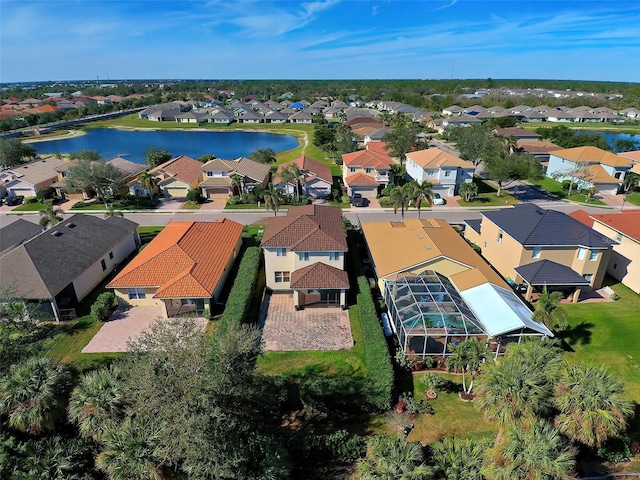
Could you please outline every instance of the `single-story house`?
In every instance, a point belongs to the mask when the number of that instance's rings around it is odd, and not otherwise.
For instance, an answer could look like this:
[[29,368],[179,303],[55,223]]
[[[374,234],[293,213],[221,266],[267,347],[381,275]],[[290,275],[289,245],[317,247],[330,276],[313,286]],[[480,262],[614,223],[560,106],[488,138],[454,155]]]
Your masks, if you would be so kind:
[[[213,159],[201,166],[202,180],[198,187],[202,189],[203,196],[207,198],[226,198],[234,195],[238,195],[246,191],[251,190],[256,186],[266,187],[269,181],[270,175],[270,165],[259,163],[245,157],[240,157],[234,160]],[[242,179],[241,185],[234,187],[232,180],[234,175],[239,175]]]
[[[198,188],[198,184],[201,177],[201,169],[202,163],[188,156],[180,155],[148,171],[155,176],[158,182],[158,186],[165,197],[185,198],[189,190]],[[140,184],[137,178],[126,183],[131,194],[140,194],[146,191]]]
[[39,225],[21,218],[18,219],[5,227],[0,228],[0,256],[19,246],[26,241],[41,233],[44,229]]
[[57,158],[54,156],[49,156],[40,158],[2,172],[0,172],[0,198],[19,196],[30,197],[35,196],[38,190],[47,188],[53,185],[56,181],[58,177],[56,169],[66,163],[64,159]]
[[333,180],[330,167],[325,164],[304,156],[302,156],[290,162],[279,165],[273,181],[274,185],[283,188],[286,192],[290,194],[294,193],[296,186],[294,183],[286,183],[281,180],[280,173],[288,166],[294,164],[300,169],[302,176],[300,183],[302,195],[312,198],[325,198],[330,195],[333,184]]

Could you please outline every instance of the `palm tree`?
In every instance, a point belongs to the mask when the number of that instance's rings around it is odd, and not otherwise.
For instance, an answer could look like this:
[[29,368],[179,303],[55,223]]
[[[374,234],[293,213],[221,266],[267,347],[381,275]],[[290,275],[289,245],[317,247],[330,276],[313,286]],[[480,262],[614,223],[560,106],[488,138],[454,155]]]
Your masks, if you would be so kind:
[[8,416],[10,428],[36,435],[46,431],[54,430],[56,422],[64,416],[66,401],[66,395],[70,382],[70,375],[66,366],[61,365],[55,366],[50,358],[42,357],[33,357],[20,364],[11,365],[8,375],[0,379],[0,413]]
[[158,181],[156,177],[152,173],[145,171],[138,175],[137,179],[141,186],[147,190],[150,198],[152,200],[154,195],[157,193]]
[[100,442],[106,430],[116,428],[124,413],[124,398],[121,380],[119,380],[119,371],[115,368],[97,370],[84,375],[71,394],[68,410],[69,419],[78,425],[82,437],[92,437],[95,441]]
[[544,323],[549,329],[557,327],[561,329],[566,329],[568,325],[567,320],[567,312],[559,305],[563,297],[562,293],[557,291],[549,293],[546,285],[545,285],[541,296],[537,302],[533,316],[534,320]]
[[282,190],[274,186],[273,183],[269,183],[268,188],[264,191],[263,195],[265,202],[265,206],[267,210],[271,209],[274,213],[274,216],[277,216],[277,213],[280,206],[280,202]]
[[575,452],[566,441],[552,425],[542,420],[534,420],[523,428],[519,425],[511,425],[506,436],[506,441],[500,445],[488,450],[486,464],[483,473],[487,478],[498,480],[526,479],[537,480],[567,480],[575,478],[573,474],[575,467]]
[[504,152],[510,155],[514,154],[517,147],[517,138],[512,135],[507,136],[502,136],[500,139]]
[[[447,359],[446,365],[448,370],[462,373],[463,387],[463,392],[469,396],[473,388],[474,381],[481,364],[488,358],[490,358],[490,350],[485,344],[475,340],[468,340],[455,345],[449,342],[448,347],[452,354]],[[466,374],[470,374],[472,378],[468,388],[466,385]]]
[[415,182],[411,182],[413,186],[413,193],[414,197],[413,202],[417,206],[418,214],[418,219],[420,219],[421,204],[423,199],[427,200],[427,205],[432,206],[432,197],[433,193],[431,189],[432,185],[429,181],[424,181],[421,183]]
[[481,470],[486,451],[489,445],[485,442],[468,439],[460,439],[452,437],[447,437],[431,445],[431,451],[434,465],[437,478],[447,480],[482,480]]
[[234,191],[234,195],[237,191],[238,195],[240,195],[244,194],[244,177],[238,174],[232,174],[230,178],[231,178],[231,185]]
[[389,198],[393,203],[394,213],[397,213],[399,207],[401,210],[401,217],[404,221],[404,214],[410,203],[413,198],[413,192],[414,186],[410,183],[405,184],[405,185],[392,188]]
[[626,172],[623,182],[624,190],[626,192],[632,191],[634,188],[639,186],[640,182],[640,175],[633,172]]
[[159,459],[163,457],[160,445],[161,429],[156,425],[139,417],[128,417],[118,429],[107,430],[102,437],[106,448],[97,456],[96,464],[99,469],[107,473],[111,480],[147,479],[152,480],[162,480],[170,478],[163,470]]
[[115,217],[123,217],[124,215],[122,211],[116,209],[114,205],[112,204],[107,207],[107,208],[104,215],[104,218]]
[[626,421],[633,413],[633,404],[622,397],[624,386],[622,380],[609,372],[603,367],[580,365],[567,365],[561,374],[555,397],[555,404],[560,413],[556,417],[555,421],[558,430],[573,440],[584,444],[590,447],[599,447],[610,437],[616,436],[625,431]]
[[385,434],[373,436],[369,439],[366,457],[360,460],[357,466],[357,472],[359,480],[419,480],[432,478],[432,470],[425,464],[422,446],[418,443],[406,443],[404,439],[397,437],[393,438]]
[[461,196],[463,196],[466,202],[469,202],[478,195],[478,185],[474,182],[467,182],[461,184],[459,192]]
[[43,205],[43,208],[39,210],[39,213],[42,218],[40,220],[39,225],[46,229],[55,225],[63,220],[63,210],[59,208],[54,208],[52,200],[46,200]]
[[285,183],[294,185],[294,196],[297,202],[299,197],[298,196],[298,182],[301,175],[301,170],[296,163],[291,163],[282,169],[279,175],[281,180]]

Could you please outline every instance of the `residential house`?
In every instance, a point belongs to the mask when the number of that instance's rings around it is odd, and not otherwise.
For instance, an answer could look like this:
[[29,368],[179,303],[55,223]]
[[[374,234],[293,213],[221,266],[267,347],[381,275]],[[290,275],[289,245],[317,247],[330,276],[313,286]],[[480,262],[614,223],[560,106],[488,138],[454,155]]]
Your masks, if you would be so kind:
[[373,142],[382,141],[383,137],[387,134],[392,132],[391,128],[384,126],[378,129],[365,133],[363,136],[363,140],[365,147],[368,143]]
[[633,211],[603,214],[589,214],[585,211],[579,210],[569,215],[616,242],[613,246],[607,267],[607,273],[640,295],[640,211]]
[[0,172],[0,198],[20,196],[31,197],[35,196],[38,190],[47,188],[53,185],[58,177],[56,169],[66,163],[63,159],[56,158],[55,156],[47,156]]
[[181,123],[191,123],[195,124],[208,123],[209,121],[209,117],[206,113],[196,112],[192,110],[187,112],[180,113],[175,116],[176,122]]
[[48,230],[15,248],[0,258],[0,286],[5,287],[15,287],[15,296],[34,302],[39,302],[44,313],[57,320],[61,319],[81,301],[140,245],[136,223],[124,218],[115,216],[104,219],[100,216],[77,214],[57,224]]
[[331,169],[328,165],[309,158],[305,156],[301,156],[294,160],[279,165],[273,181],[274,185],[284,189],[289,194],[294,193],[296,186],[295,182],[286,183],[281,180],[280,173],[288,166],[294,164],[300,169],[302,176],[300,181],[301,193],[310,198],[327,198],[331,193],[333,182],[333,178],[331,173]]
[[342,169],[342,175],[344,183],[347,188],[347,194],[352,196],[355,192],[366,198],[375,198],[380,190],[390,183],[391,179],[391,166],[398,163],[387,154],[374,150],[366,149],[342,155],[343,162]]
[[540,290],[546,285],[551,288],[568,292],[577,289],[573,297],[574,301],[578,300],[580,289],[585,287],[600,288],[607,268],[612,246],[615,242],[562,212],[543,209],[533,204],[519,204],[512,208],[482,212],[482,219],[466,221],[465,238],[479,246],[484,257],[504,276],[516,283],[527,285],[526,299],[530,300],[534,289]]
[[277,110],[274,110],[269,112],[265,115],[264,120],[265,123],[282,124],[287,122],[288,117]]
[[208,316],[214,303],[219,301],[224,286],[242,246],[242,237],[243,225],[225,218],[211,222],[171,222],[106,286],[113,289],[117,297],[134,306],[159,306],[164,318],[186,315]]
[[631,169],[633,162],[626,158],[593,146],[584,146],[550,152],[549,163],[547,168],[546,175],[559,181],[568,180],[576,182],[579,189],[587,189],[595,186],[601,194],[614,195],[621,191],[625,174]]
[[446,221],[438,219],[406,219],[400,222],[362,222],[362,228],[375,275],[387,308],[391,327],[405,353],[412,353],[422,357],[433,355],[445,356],[450,353],[449,346],[470,339],[484,340],[496,355],[504,353],[506,345],[526,337],[553,337],[552,333],[543,325],[532,319],[532,313],[507,284],[465,241]]
[[307,205],[288,208],[287,217],[275,217],[267,220],[261,244],[264,250],[266,287],[274,291],[293,292],[293,301],[296,308],[319,306],[326,307],[337,306],[346,307],[346,292],[349,287],[348,273],[344,270],[345,256],[348,249],[340,208],[331,206]]
[[3,256],[11,250],[19,246],[26,241],[34,237],[42,232],[44,228],[39,225],[20,218],[4,227],[0,228],[0,256]]
[[[240,157],[234,160],[230,160],[214,159],[200,166],[202,180],[199,186],[201,188],[203,196],[207,198],[225,198],[243,193],[244,191],[251,190],[256,186],[266,187],[269,181],[270,175],[270,165],[259,163],[245,157]],[[233,178],[235,174],[241,177],[241,184],[237,186],[233,186]]]
[[[294,113],[287,118],[290,123],[305,124],[311,124],[313,120],[312,115],[303,111],[299,111]],[[283,111],[280,113],[284,113],[284,109]],[[290,107],[293,108],[295,107]]]
[[227,125],[232,123],[235,119],[233,113],[223,108],[217,108],[210,113],[210,122],[216,124],[222,124]]
[[497,135],[505,137],[513,137],[518,141],[522,140],[529,141],[540,141],[540,135],[533,132],[520,127],[513,127],[507,128],[497,127],[492,130]]
[[482,119],[475,116],[464,114],[463,115],[441,118],[442,122],[441,125],[444,130],[449,126],[469,126],[474,124],[478,124],[482,123]]
[[461,183],[472,183],[475,167],[472,162],[466,161],[451,154],[437,148],[429,148],[429,149],[406,153],[406,169],[407,173],[411,178],[419,183],[426,181],[431,183],[433,192],[445,196],[452,196],[458,194]]
[[550,152],[559,150],[563,147],[561,147],[548,141],[532,140],[517,140],[516,153],[527,153],[533,155],[546,169],[550,156]]
[[[186,198],[188,191],[198,188],[199,183],[202,175],[201,168],[203,163],[188,156],[180,155],[148,171],[156,177],[161,193],[166,197]],[[135,193],[142,188],[138,180],[134,179],[128,183],[129,188],[131,193]]]

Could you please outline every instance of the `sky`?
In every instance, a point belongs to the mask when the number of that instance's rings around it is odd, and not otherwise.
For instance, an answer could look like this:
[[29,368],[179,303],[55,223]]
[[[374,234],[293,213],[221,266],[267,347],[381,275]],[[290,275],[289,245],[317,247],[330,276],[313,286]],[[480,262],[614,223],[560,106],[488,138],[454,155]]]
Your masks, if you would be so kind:
[[636,0],[509,0],[497,1],[467,0],[277,0],[128,0],[0,0],[0,82],[129,79],[416,79],[485,78],[559,79],[640,82],[640,1]]

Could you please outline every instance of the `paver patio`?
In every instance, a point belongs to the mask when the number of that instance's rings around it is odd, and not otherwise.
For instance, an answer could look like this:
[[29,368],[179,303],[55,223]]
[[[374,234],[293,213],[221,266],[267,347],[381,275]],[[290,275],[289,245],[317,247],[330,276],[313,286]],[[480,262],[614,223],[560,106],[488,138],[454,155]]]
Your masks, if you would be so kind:
[[348,312],[338,308],[309,308],[299,311],[295,311],[292,294],[278,293],[265,296],[260,312],[259,325],[262,329],[263,346],[265,351],[325,350],[331,350],[348,349],[354,346],[350,326]]
[[[143,332],[148,331],[150,327],[156,320],[161,321],[167,321],[162,316],[162,311],[160,307],[132,307],[126,310],[119,310],[113,314],[109,321],[105,323],[87,345],[83,348],[82,353],[90,353],[123,352],[127,351],[127,343],[138,339]],[[203,331],[206,326],[207,321],[203,318],[198,320],[202,322]]]

